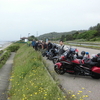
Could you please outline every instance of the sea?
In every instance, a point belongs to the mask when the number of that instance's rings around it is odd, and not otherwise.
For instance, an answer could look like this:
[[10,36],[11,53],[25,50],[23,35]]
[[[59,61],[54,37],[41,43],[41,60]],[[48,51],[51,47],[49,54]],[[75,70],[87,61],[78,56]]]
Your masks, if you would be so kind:
[[11,42],[9,41],[0,41],[0,48],[1,48]]

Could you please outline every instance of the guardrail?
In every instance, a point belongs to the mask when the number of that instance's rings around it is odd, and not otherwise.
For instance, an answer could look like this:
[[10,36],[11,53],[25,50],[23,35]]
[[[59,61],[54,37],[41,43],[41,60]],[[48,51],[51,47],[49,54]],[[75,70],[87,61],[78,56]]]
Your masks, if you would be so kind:
[[80,42],[66,42],[69,44],[77,45],[90,46],[96,46],[100,47],[100,43],[92,43],[82,42],[84,43]]

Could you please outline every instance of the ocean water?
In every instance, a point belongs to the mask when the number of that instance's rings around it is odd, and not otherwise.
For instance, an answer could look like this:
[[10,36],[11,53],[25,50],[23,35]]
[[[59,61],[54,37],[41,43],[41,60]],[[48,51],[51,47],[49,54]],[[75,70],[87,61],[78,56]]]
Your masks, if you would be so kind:
[[0,41],[0,48],[9,43],[8,41]]

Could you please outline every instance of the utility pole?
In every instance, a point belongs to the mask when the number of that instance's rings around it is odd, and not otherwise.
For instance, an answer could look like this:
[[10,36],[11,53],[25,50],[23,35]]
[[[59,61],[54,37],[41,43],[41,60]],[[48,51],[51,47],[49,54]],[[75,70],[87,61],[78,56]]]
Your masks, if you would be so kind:
[[36,37],[38,38],[38,30],[36,33]]
[[21,39],[21,33],[20,35],[20,41]]
[[31,33],[28,33],[28,42],[29,40],[29,34]]

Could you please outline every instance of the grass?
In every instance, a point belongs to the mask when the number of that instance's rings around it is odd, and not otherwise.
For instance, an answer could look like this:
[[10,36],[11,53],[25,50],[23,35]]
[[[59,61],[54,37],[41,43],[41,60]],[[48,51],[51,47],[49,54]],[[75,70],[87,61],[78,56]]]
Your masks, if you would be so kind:
[[32,47],[28,47],[27,45],[23,45],[17,52],[14,59],[14,63],[12,71],[12,76],[10,80],[11,82],[11,88],[9,92],[9,96],[10,100],[66,100],[66,95],[65,97],[63,93],[62,95],[62,91],[58,88],[56,83],[53,81],[52,80],[50,76],[48,74],[42,61],[41,55],[40,53],[35,51]]

